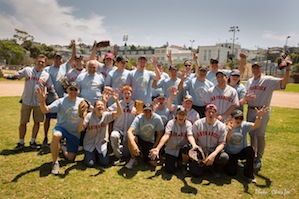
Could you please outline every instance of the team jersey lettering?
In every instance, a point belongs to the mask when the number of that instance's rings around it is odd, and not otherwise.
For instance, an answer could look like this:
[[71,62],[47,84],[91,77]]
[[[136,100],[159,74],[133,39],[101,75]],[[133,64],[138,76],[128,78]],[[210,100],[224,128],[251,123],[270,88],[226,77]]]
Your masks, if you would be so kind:
[[97,125],[90,125],[88,126],[88,130],[91,130],[98,129],[106,127],[107,124],[103,122]]
[[230,97],[226,96],[220,96],[219,95],[211,97],[211,101],[210,99],[211,102],[217,100],[226,100],[232,103],[233,103],[234,99]]
[[212,137],[216,139],[219,139],[220,137],[217,133],[208,131],[202,131],[200,132],[196,132],[197,137],[208,136]]
[[264,86],[253,86],[248,89],[252,91],[253,90],[258,90],[265,91],[266,89],[266,87]]

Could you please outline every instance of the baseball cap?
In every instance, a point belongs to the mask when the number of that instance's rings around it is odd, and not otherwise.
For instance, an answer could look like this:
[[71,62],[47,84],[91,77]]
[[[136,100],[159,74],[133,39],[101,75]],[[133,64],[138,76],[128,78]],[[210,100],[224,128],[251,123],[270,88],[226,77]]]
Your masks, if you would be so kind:
[[179,106],[176,111],[176,115],[177,114],[181,112],[185,113],[186,115],[187,113],[186,109],[182,106]]
[[153,110],[153,105],[149,103],[145,103],[143,106],[143,110]]
[[191,95],[186,95],[183,100],[184,101],[189,101],[187,100],[192,101],[193,101],[193,99]]
[[238,109],[235,109],[231,114],[231,116],[235,118],[238,117],[243,117],[243,111]]
[[54,58],[58,56],[62,57],[62,54],[58,52],[56,52],[53,56]]
[[211,110],[215,110],[217,113],[217,107],[213,104],[208,104],[205,109],[205,111]]
[[218,64],[218,60],[214,58],[211,58],[210,61],[211,64],[216,63]]
[[218,70],[216,73],[216,76],[221,73],[222,74],[226,76],[228,75],[222,70]]
[[240,76],[240,71],[237,69],[233,69],[230,74],[230,76]]
[[200,70],[204,71],[208,71],[208,67],[205,65],[203,65],[198,68],[199,72]]
[[254,62],[252,65],[252,67],[257,66],[262,67],[262,65],[258,62]]
[[177,70],[178,72],[178,67],[174,65],[170,65],[169,68],[169,70],[174,69],[172,70]]
[[109,52],[105,54],[105,59],[111,58],[109,59],[114,59],[114,55],[110,52]]
[[122,87],[122,92],[126,90],[128,90],[132,92],[132,87],[128,85]]
[[147,58],[144,56],[140,56],[138,59],[138,61],[142,59],[143,59],[147,61]]
[[159,93],[157,97],[156,96],[157,99],[166,98],[165,94],[163,93]]
[[128,62],[127,58],[124,56],[118,56],[116,59],[117,62]]
[[77,83],[75,82],[71,82],[68,86],[67,88],[69,89],[70,88],[74,88],[79,89],[79,87]]

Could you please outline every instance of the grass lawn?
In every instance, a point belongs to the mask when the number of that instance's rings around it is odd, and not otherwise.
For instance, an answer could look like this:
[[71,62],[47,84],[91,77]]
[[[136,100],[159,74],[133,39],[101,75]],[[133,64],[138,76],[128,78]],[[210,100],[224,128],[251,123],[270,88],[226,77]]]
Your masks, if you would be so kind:
[[[61,174],[57,176],[50,175],[51,165],[51,155],[48,148],[38,151],[32,150],[28,147],[23,152],[15,153],[11,151],[18,140],[19,108],[20,110],[19,97],[0,97],[0,109],[2,113],[0,124],[0,141],[0,170],[1,174],[0,191],[0,198],[258,198],[298,198],[299,160],[298,154],[299,150],[299,126],[299,109],[291,109],[272,107],[272,114],[267,133],[267,145],[263,161],[263,168],[256,174],[257,184],[246,184],[241,173],[232,178],[224,174],[219,178],[215,178],[208,171],[203,177],[195,178],[178,173],[174,175],[169,175],[159,166],[154,170],[140,161],[136,168],[129,170],[124,167],[125,162],[119,166],[87,168],[83,165],[83,153],[77,156],[76,162],[72,163],[60,158]],[[26,147],[30,140],[32,123],[29,123],[25,141]],[[43,139],[42,125],[36,142],[41,143]]]

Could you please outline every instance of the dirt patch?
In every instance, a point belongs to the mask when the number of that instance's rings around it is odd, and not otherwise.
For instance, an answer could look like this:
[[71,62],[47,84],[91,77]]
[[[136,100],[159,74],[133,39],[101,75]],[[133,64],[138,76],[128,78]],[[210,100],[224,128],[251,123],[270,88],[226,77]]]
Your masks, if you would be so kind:
[[[298,104],[299,98],[299,93],[287,92],[279,91],[275,91],[273,94],[271,102],[271,106],[281,107],[292,108],[299,108],[299,102]],[[0,82],[0,88],[1,86],[0,93],[0,97],[9,96],[21,96],[24,88],[24,82],[22,82],[15,80],[17,81],[6,81]]]

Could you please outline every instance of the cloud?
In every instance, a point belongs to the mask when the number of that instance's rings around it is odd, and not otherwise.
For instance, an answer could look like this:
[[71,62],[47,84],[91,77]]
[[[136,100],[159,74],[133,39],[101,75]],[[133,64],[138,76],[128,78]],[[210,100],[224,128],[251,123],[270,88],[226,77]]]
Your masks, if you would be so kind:
[[0,39],[12,38],[15,33],[15,29],[19,29],[27,32],[35,38],[35,41],[48,44],[69,44],[71,39],[76,39],[81,38],[82,42],[88,44],[92,44],[96,40],[111,39],[107,30],[103,25],[104,16],[93,14],[88,19],[78,18],[74,17],[74,8],[59,5],[57,0],[29,0],[25,1],[13,0],[6,1],[9,11],[0,12],[0,24],[1,30],[0,35]]

